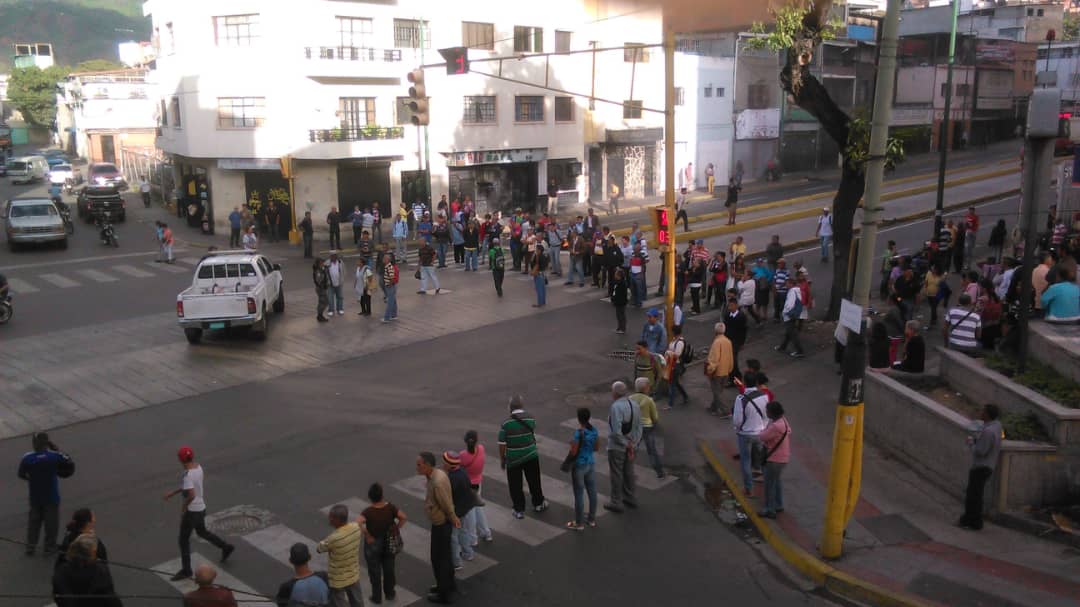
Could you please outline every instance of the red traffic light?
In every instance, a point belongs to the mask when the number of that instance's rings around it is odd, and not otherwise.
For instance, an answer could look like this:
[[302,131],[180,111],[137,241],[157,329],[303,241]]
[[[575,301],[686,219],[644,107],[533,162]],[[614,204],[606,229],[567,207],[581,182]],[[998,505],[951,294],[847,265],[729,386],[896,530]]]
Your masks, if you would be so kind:
[[457,75],[469,73],[469,66],[468,51],[467,47],[462,46],[460,47],[452,47],[444,49],[440,49],[439,52],[446,62],[446,71],[447,75]]
[[658,208],[653,209],[654,215],[654,222],[656,233],[656,237],[658,245],[671,245],[671,234],[667,208]]

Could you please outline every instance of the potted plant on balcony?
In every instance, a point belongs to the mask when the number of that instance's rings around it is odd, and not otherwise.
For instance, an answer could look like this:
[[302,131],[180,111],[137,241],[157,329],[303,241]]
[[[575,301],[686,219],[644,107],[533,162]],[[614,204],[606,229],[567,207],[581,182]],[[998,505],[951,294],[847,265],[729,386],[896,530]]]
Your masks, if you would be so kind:
[[378,139],[379,137],[380,127],[369,125],[362,128],[360,133],[362,139],[367,140]]
[[341,127],[336,127],[331,129],[329,134],[330,136],[330,141],[345,141],[345,132]]

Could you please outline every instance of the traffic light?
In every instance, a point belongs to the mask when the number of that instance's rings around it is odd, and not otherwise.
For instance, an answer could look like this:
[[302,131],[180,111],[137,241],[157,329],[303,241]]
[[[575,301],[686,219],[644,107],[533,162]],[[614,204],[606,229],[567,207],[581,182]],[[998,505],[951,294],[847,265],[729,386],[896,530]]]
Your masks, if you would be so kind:
[[457,75],[469,73],[469,66],[468,51],[467,47],[459,46],[439,50],[439,52],[446,62],[446,71],[447,75]]
[[425,126],[429,124],[429,102],[426,92],[426,87],[424,83],[424,74],[423,69],[417,69],[412,71],[408,74],[407,79],[412,85],[409,89],[409,99],[408,106],[412,112],[411,121],[413,125],[420,126]]
[[671,234],[671,227],[669,222],[668,209],[665,207],[654,207],[651,211],[651,217],[653,226],[653,230],[656,237],[658,248],[670,247],[672,241]]

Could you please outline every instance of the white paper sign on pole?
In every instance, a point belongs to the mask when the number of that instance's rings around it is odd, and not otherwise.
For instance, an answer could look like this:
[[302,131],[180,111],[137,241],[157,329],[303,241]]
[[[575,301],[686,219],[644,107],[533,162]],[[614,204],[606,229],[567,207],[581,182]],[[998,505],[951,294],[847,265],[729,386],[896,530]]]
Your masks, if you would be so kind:
[[842,303],[840,313],[839,323],[843,326],[857,334],[861,333],[863,312],[863,308],[846,299],[842,299]]

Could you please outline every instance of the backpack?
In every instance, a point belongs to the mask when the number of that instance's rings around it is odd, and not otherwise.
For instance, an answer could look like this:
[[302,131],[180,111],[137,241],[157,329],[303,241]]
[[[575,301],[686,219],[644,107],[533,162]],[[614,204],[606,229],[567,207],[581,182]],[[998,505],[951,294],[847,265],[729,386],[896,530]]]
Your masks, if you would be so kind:
[[501,248],[496,250],[493,268],[496,270],[500,270],[501,271],[505,269],[505,257],[504,253]]
[[790,313],[790,319],[796,319],[800,317],[803,311],[803,305],[801,299],[801,292],[800,295],[795,297],[795,302]]
[[695,350],[690,344],[686,342],[684,338],[679,338],[683,343],[683,351],[679,358],[679,362],[683,365],[687,365],[691,363],[695,355]]

